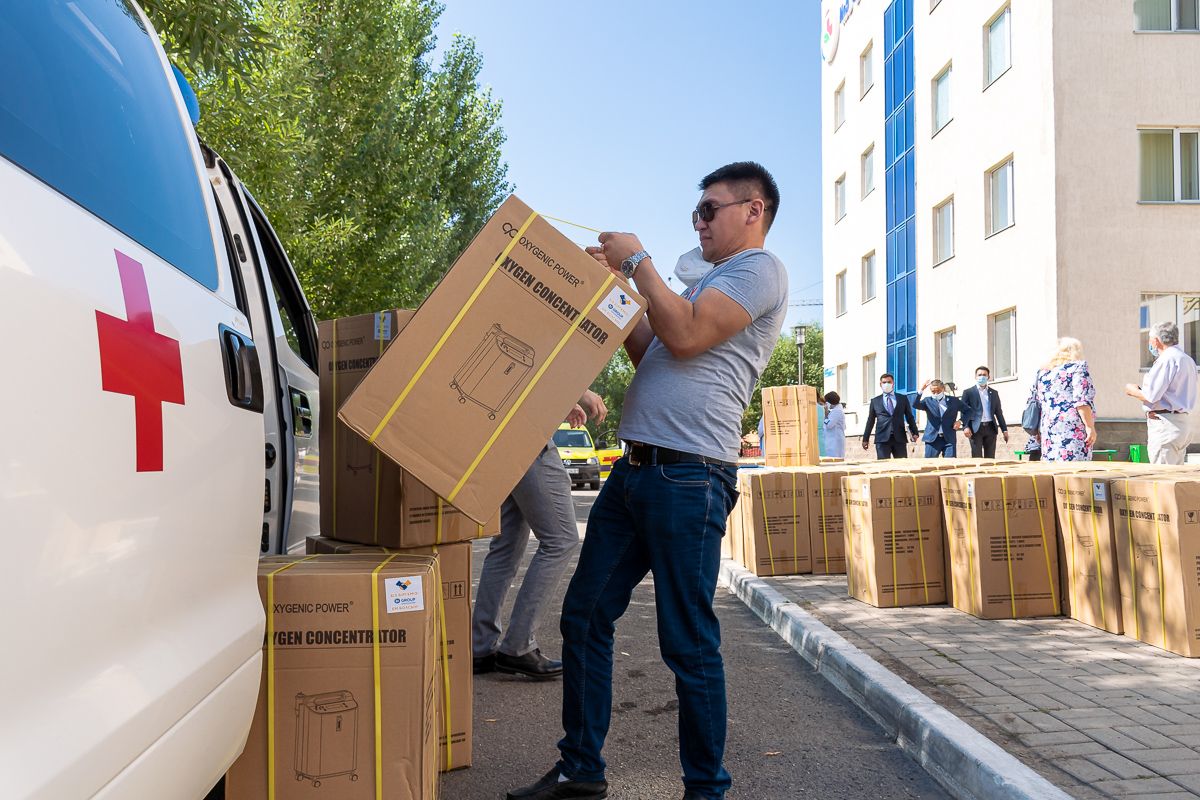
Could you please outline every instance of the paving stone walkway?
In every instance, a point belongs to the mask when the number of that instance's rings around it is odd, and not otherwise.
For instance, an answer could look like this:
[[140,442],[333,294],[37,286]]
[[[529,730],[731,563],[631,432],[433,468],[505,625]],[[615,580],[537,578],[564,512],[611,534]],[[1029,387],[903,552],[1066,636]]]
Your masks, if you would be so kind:
[[1075,798],[1200,799],[1200,659],[1188,659],[1065,618],[993,621],[981,620],[946,606],[878,610],[848,597],[845,576],[795,576],[765,580],[888,668],[949,709]]

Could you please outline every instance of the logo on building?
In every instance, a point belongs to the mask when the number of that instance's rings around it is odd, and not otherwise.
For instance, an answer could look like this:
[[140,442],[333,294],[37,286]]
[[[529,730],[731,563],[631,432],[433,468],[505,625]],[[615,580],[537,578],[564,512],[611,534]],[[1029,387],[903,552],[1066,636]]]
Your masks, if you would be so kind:
[[827,63],[832,63],[836,55],[840,38],[841,29],[862,0],[823,0],[821,19],[821,49],[823,61]]

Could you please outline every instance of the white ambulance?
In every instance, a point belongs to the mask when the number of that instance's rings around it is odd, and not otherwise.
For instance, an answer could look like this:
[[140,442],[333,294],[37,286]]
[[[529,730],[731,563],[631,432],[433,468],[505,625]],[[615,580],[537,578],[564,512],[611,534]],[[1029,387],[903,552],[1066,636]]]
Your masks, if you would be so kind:
[[210,790],[241,750],[257,698],[264,619],[255,581],[258,556],[295,550],[316,527],[317,340],[314,320],[283,249],[258,205],[219,158],[198,141],[182,92],[147,19],[131,0],[0,0],[0,451],[0,681],[5,698],[0,716],[0,797],[69,800],[87,797],[197,800]]

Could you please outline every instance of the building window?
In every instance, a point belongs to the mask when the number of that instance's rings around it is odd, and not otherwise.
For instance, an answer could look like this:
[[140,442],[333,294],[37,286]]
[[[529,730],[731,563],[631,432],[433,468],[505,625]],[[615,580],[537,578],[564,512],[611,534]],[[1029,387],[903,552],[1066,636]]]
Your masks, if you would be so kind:
[[986,26],[985,36],[986,40],[985,88],[989,86],[1011,67],[1011,37],[1010,24],[1011,8],[1007,6]]
[[1200,130],[1163,129],[1159,130],[1140,130],[1140,200],[1146,202],[1190,202],[1200,200]]
[[875,298],[876,294],[876,278],[875,274],[876,270],[876,253],[873,251],[862,258],[862,302],[864,303]]
[[864,198],[874,190],[874,146],[873,144],[861,155],[861,194]]
[[876,373],[876,354],[864,355],[862,366],[863,394],[863,400],[865,404],[874,394],[877,380]]
[[935,266],[954,256],[954,203],[953,196],[934,208],[933,219],[934,229],[933,233],[934,247],[933,262]]
[[993,235],[1014,225],[1013,174],[1013,161],[1011,157],[986,174],[987,236]]
[[867,47],[860,56],[860,98],[866,94],[872,87],[874,83],[873,72],[873,43],[868,43]]
[[1150,328],[1157,323],[1169,321],[1178,324],[1180,336],[1180,345],[1194,360],[1200,355],[1200,291],[1188,293],[1142,293],[1139,309],[1141,368],[1146,371],[1152,366],[1154,359],[1148,350]]
[[845,84],[843,81],[834,92],[834,120],[835,132],[845,122]]
[[1016,377],[1016,318],[1015,309],[1009,309],[989,316],[990,365],[993,379]]
[[933,101],[933,133],[940,131],[952,118],[950,95],[950,88],[952,69],[952,65],[947,65],[945,69],[934,79],[932,95]]
[[844,270],[837,274],[835,282],[835,301],[836,315],[840,316],[846,313],[847,302],[846,297],[847,291],[847,284],[846,271]]
[[1200,27],[1200,0],[1134,0],[1135,30],[1142,32],[1171,31],[1197,31]]
[[954,383],[954,348],[955,328],[935,333],[935,377],[946,383]]
[[846,205],[845,176],[844,174],[835,181],[835,221],[841,220],[846,214]]

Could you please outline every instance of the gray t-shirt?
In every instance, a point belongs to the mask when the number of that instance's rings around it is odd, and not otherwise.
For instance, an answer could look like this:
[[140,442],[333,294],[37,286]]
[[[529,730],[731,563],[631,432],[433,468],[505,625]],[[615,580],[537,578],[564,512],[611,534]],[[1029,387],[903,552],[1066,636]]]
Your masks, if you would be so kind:
[[619,435],[622,440],[649,444],[734,462],[739,456],[742,415],[749,404],[753,388],[775,347],[787,312],[788,281],[785,267],[775,255],[763,249],[746,250],[707,274],[681,296],[693,302],[707,289],[716,289],[742,306],[752,318],[751,324],[727,340],[690,359],[676,359],[656,336],[650,343],[625,396]]

